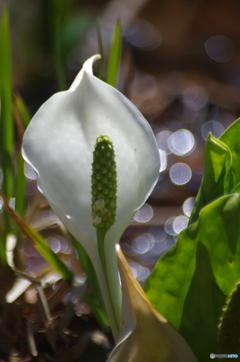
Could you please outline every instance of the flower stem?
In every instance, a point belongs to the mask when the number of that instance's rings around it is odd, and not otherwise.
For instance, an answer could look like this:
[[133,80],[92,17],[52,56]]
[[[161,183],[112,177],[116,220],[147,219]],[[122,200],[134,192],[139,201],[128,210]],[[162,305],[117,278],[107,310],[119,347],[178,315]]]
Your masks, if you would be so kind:
[[[108,229],[109,228],[97,228],[96,231],[97,231],[98,251],[102,265],[105,279],[107,288],[108,296],[109,298],[111,311],[108,311],[108,309],[106,305],[107,312],[109,316],[110,322],[112,321],[111,326],[115,341],[116,340],[117,341],[120,331],[120,325],[117,311],[112,298],[111,288],[109,284],[108,273],[107,268],[106,257],[104,247],[104,241],[106,233]],[[111,317],[112,314],[112,319]]]

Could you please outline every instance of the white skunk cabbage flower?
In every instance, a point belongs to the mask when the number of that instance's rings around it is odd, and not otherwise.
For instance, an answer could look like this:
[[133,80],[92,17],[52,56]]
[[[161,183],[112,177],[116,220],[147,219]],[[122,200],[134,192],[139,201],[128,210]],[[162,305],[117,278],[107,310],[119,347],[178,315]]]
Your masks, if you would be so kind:
[[125,361],[138,362],[144,362],[148,361],[155,362],[196,362],[198,361],[191,349],[183,337],[169,324],[167,320],[152,307],[141,287],[134,277],[128,264],[119,246],[117,252],[118,262],[122,285],[122,297],[123,295],[121,322],[120,336],[118,341],[107,362],[121,362]]
[[118,339],[121,309],[121,292],[118,274],[115,246],[134,214],[143,204],[150,194],[158,179],[159,169],[159,151],[152,131],[147,121],[130,101],[116,89],[108,85],[94,76],[92,70],[93,63],[101,56],[95,55],[87,60],[68,91],[56,93],[42,105],[31,121],[24,135],[23,141],[22,152],[25,161],[31,165],[38,175],[38,188],[50,203],[51,207],[74,237],[82,244],[91,259],[98,278],[109,320],[115,339]]

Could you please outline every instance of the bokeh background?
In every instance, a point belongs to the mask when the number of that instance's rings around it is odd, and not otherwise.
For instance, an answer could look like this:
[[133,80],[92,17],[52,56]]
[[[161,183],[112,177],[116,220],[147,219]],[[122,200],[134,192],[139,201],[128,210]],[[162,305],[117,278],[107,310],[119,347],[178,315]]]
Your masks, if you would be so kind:
[[[118,19],[122,24],[123,42],[123,49],[118,88],[139,108],[151,125],[158,143],[161,161],[159,180],[149,200],[136,214],[121,240],[121,246],[137,279],[143,284],[146,279],[163,253],[177,241],[177,236],[187,225],[193,203],[200,184],[203,171],[203,161],[204,143],[210,131],[217,138],[240,114],[240,37],[239,33],[240,13],[240,2],[235,0],[120,0],[116,1],[94,0],[0,0],[0,13],[4,6],[8,6],[10,15],[12,54],[12,76],[14,93],[21,95],[33,115],[45,100],[57,91],[67,89],[87,58],[99,51],[99,33],[102,39],[102,53],[107,56],[114,26]],[[61,223],[39,195],[36,186],[36,173],[26,164],[27,187],[26,191],[29,202],[32,206],[40,202],[40,206],[31,222],[39,231],[50,225],[55,224],[62,228]],[[69,267],[80,268],[74,260],[75,253],[67,238],[53,228],[44,235],[53,251],[59,254]],[[20,246],[20,252],[26,257],[26,271],[31,272],[44,267],[44,261],[28,240]],[[104,353],[100,355],[99,348],[93,360],[106,361],[106,354],[112,347],[105,334],[92,334],[92,349],[82,356],[81,361],[89,361],[96,345],[103,346]],[[75,315],[87,315],[91,312],[81,303],[75,303]],[[89,320],[83,318],[77,325],[78,333],[80,328],[84,331],[89,330]],[[18,361],[18,351],[12,351],[11,361]],[[68,298],[67,293],[61,302],[67,304]],[[68,336],[70,332],[67,328],[64,333]]]
[[[33,115],[46,99],[58,90],[67,88],[86,59],[99,51],[99,28],[102,36],[103,54],[107,54],[112,36],[113,28],[117,20],[121,21],[123,36],[123,55],[118,87],[140,110],[151,124],[158,143],[161,161],[159,181],[146,205],[137,214],[122,238],[122,247],[138,280],[143,283],[164,251],[176,242],[178,233],[186,227],[193,203],[202,177],[204,144],[209,132],[218,137],[240,114],[240,38],[239,34],[240,2],[233,0],[193,0],[122,0],[116,1],[30,0],[0,1],[1,7],[8,5],[10,12],[13,65],[13,79],[14,91],[20,93]],[[36,195],[36,174],[26,166],[26,174],[28,178],[27,192],[30,199]],[[69,245],[61,238],[53,237],[49,242],[54,251],[71,252]],[[35,250],[28,243],[23,249],[28,257],[37,257]],[[54,218],[53,214],[46,213],[40,217],[44,223],[48,217]],[[64,75],[56,74],[60,68]]]

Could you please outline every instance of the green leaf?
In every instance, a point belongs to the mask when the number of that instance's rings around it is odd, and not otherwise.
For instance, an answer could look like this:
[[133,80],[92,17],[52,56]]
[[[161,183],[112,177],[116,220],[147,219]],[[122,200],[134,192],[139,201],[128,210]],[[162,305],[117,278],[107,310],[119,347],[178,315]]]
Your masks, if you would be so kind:
[[122,37],[121,26],[119,21],[117,21],[114,30],[113,37],[110,50],[109,52],[108,63],[106,74],[106,83],[107,83],[115,87],[116,87],[118,79],[119,68],[121,60],[122,46]]
[[233,123],[233,124],[228,127],[219,139],[215,138],[210,134],[206,142],[204,154],[204,174],[200,188],[196,198],[195,202],[189,222],[189,225],[197,220],[199,212],[204,206],[218,197],[225,195],[231,192],[237,192],[237,186],[240,182],[240,144],[239,140],[240,124],[240,118]]
[[4,176],[3,184],[2,188],[4,193],[9,200],[13,195],[13,180],[12,159],[14,147],[14,130],[12,112],[12,97],[11,74],[11,63],[10,46],[9,25],[8,14],[6,8],[2,15],[1,23],[0,28],[0,51],[1,55],[0,60],[0,88],[1,110],[0,135],[1,142],[0,143],[1,158],[2,168]]
[[215,138],[211,134],[210,133],[206,142],[204,153],[204,173],[201,185],[197,196],[195,202],[189,222],[189,225],[197,220],[200,210],[206,205],[220,196],[225,195],[229,193],[232,187],[232,175],[231,171],[232,163],[232,156],[228,146],[221,141]]
[[179,331],[185,338],[195,353],[201,361],[205,361],[212,351],[217,351],[217,342],[216,338],[218,330],[218,323],[222,310],[226,298],[224,294],[216,284],[211,265],[211,263],[207,249],[200,241],[197,248],[196,269],[184,305],[182,317],[182,322],[180,326]]
[[230,150],[224,143],[219,140],[215,138],[210,134],[207,141],[205,149],[204,174],[202,183],[203,187],[204,199],[206,200],[206,204],[219,197],[226,194],[230,191],[230,186],[229,173],[232,161],[231,156]]
[[[153,306],[177,329],[182,333],[200,360],[205,360],[216,346],[217,323],[223,306],[239,278],[240,274],[240,228],[239,224],[240,212],[240,194],[234,194],[221,197],[204,207],[200,212],[198,221],[194,223],[181,233],[176,247],[169,251],[159,261],[154,271],[148,279],[145,285],[146,292]],[[201,335],[201,343],[198,341]]]
[[224,308],[223,309],[223,314],[221,318],[219,326],[218,341],[218,353],[222,354],[228,351],[233,351],[240,356],[240,310],[239,306],[240,302],[240,283],[238,283],[233,291]]
[[[1,20],[0,29],[0,100],[1,104],[0,125],[0,161],[3,174],[2,190],[9,201],[13,194],[13,184],[14,176],[12,167],[14,146],[14,129],[12,113],[12,97],[11,74],[11,62],[10,45],[9,24],[8,13],[6,9],[4,9]],[[8,214],[4,210],[3,212],[4,231],[2,232],[0,246],[0,257],[2,262],[6,265],[5,246],[6,234],[11,231],[11,222]]]
[[230,148],[232,157],[232,167],[233,183],[233,187],[235,187],[240,181],[240,147],[239,137],[240,131],[240,119],[237,119],[234,123],[229,126],[221,136],[220,139],[223,142]]
[[158,262],[154,270],[148,278],[144,286],[144,289],[152,305],[178,330],[180,326],[186,296],[190,287],[191,281],[192,280],[196,265],[196,242],[188,238],[184,238],[181,233],[177,244],[166,253]]
[[98,62],[97,77],[102,80],[104,79],[103,68],[103,61],[104,57],[103,52],[103,42],[102,38],[101,25],[99,19],[97,19],[96,24],[97,29],[98,43],[98,52],[101,56],[101,57]]

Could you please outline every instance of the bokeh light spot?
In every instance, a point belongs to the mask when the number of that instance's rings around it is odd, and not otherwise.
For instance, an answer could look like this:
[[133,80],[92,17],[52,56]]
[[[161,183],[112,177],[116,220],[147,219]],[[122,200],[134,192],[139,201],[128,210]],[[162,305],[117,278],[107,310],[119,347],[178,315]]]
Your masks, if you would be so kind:
[[139,282],[144,282],[146,278],[147,278],[150,273],[149,269],[146,267],[145,267],[138,263],[131,260],[128,260],[129,264],[135,278],[138,279]]
[[171,154],[171,151],[169,150],[168,143],[168,138],[171,136],[172,132],[165,130],[167,131],[162,131],[157,134],[156,139],[158,146],[159,149],[165,151],[165,152],[167,155]]
[[151,206],[147,204],[144,204],[136,213],[134,216],[134,218],[137,222],[141,223],[145,223],[149,221],[150,221],[153,216],[153,210]]
[[46,239],[48,240],[47,241],[50,247],[54,253],[56,253],[60,252],[61,248],[61,244],[59,239],[58,238],[50,237]]
[[146,267],[143,266],[139,266],[142,268],[139,268],[137,277],[138,281],[142,283],[143,282],[144,282],[149,275],[150,274],[150,270]]
[[183,185],[190,181],[191,177],[192,177],[192,173],[191,169],[187,164],[183,163],[176,163],[171,167],[169,172],[169,176],[172,182],[177,185]]
[[186,199],[184,203],[183,204],[183,210],[184,214],[188,217],[190,217],[193,207],[195,200],[195,198],[193,197],[189,197],[191,198]]
[[131,265],[130,263],[130,268],[134,277],[137,278],[137,272],[136,267],[132,266]]
[[173,228],[173,223],[175,219],[175,217],[171,217],[165,222],[165,226],[164,226],[166,233],[170,235],[175,236],[177,235],[176,231]]
[[1,168],[0,170],[0,185],[2,183],[3,179],[3,172]]
[[190,220],[185,216],[179,215],[181,216],[176,217],[174,221],[173,222],[173,230],[178,234],[186,228],[188,224],[188,220]]
[[24,173],[27,178],[32,180],[36,180],[38,178],[37,174],[34,170],[31,165],[25,162],[24,165]]
[[160,164],[160,168],[159,172],[163,172],[167,167],[167,156],[166,152],[160,149],[159,148]]
[[203,139],[206,140],[210,132],[213,136],[217,138],[224,132],[224,127],[220,122],[216,121],[209,121],[205,123],[204,123],[201,128],[201,131]]
[[131,247],[134,252],[138,254],[144,254],[151,250],[154,244],[154,239],[152,235],[148,233],[143,233],[143,234],[134,239],[131,244]]
[[38,252],[37,251],[32,244],[28,241],[26,241],[23,245],[22,249],[25,256],[30,257],[32,257],[37,256]]
[[9,203],[10,209],[11,207],[14,211],[15,210],[16,200],[15,198],[10,198]]
[[186,88],[183,93],[183,101],[185,105],[185,106],[194,111],[199,111],[204,108],[207,103],[208,99],[208,95],[205,89],[199,86],[195,86],[195,85]]
[[132,21],[127,27],[124,33],[124,35],[129,42],[130,43],[134,46],[138,48],[146,51],[155,49],[155,48],[159,47],[162,41],[162,37],[161,34],[158,29],[147,21],[145,20],[139,19],[135,19],[137,20]]
[[0,212],[2,212],[4,203],[2,198],[0,196]]
[[168,146],[171,152],[180,156],[190,153],[193,149],[195,144],[195,140],[193,135],[190,131],[183,129],[181,129],[172,134],[168,139]]
[[219,36],[214,36],[209,38],[206,42],[205,45],[205,49],[209,57],[213,60],[217,62],[224,62],[228,61],[232,58],[234,51],[234,47],[232,41],[228,38],[224,36],[221,36],[217,35]]
[[159,225],[161,226],[155,226],[155,225],[149,228],[149,232],[154,238],[155,243],[160,243],[164,241],[165,241],[165,240],[167,236],[166,232],[163,227],[163,226]]

